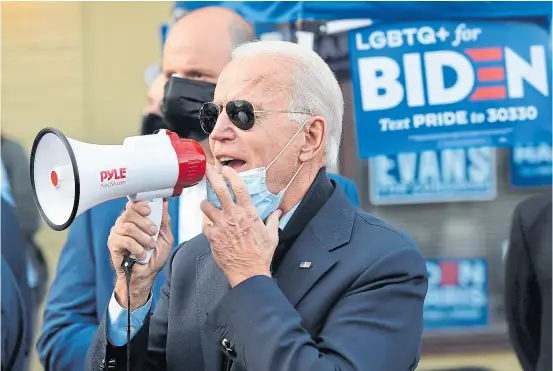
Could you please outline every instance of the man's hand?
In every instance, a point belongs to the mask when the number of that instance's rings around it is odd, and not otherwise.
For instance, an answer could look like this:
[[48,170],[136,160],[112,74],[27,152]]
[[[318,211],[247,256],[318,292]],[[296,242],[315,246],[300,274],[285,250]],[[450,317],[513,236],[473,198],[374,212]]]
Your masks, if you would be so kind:
[[146,255],[146,249],[154,249],[148,264],[135,264],[132,271],[130,290],[131,296],[132,310],[141,307],[147,302],[150,291],[156,276],[163,267],[169,256],[174,241],[170,225],[170,217],[168,213],[167,202],[164,201],[162,218],[157,243],[153,238],[158,229],[147,217],[151,211],[146,201],[134,202],[128,201],[125,210],[112,228],[108,241],[112,264],[116,272],[115,297],[122,307],[127,308],[127,295],[125,272],[121,265],[125,256],[133,254],[139,259],[144,259]]
[[[220,174],[215,168],[207,167],[206,176],[222,205],[222,210],[218,209],[206,200],[201,203],[201,209],[205,215],[203,226],[203,232],[210,244],[215,261],[225,274],[232,288],[252,276],[259,275],[271,276],[270,267],[273,256],[278,243],[278,230],[281,211],[277,210],[269,216],[265,225],[260,218],[244,183],[236,171],[228,166],[224,166]],[[234,203],[222,177],[229,183],[236,198],[236,203]]]

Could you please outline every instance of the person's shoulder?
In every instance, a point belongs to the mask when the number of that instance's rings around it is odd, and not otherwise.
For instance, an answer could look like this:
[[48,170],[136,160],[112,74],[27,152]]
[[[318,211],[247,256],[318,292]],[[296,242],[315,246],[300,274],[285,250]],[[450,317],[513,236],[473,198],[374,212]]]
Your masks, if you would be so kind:
[[402,268],[396,265],[410,265],[403,267],[407,271],[418,271],[423,272],[425,269],[424,259],[417,244],[408,234],[379,218],[360,209],[355,209],[355,215],[350,240],[346,248],[347,260],[353,260],[352,264],[359,265],[360,268],[368,268],[379,262],[392,262],[396,266],[390,268],[397,269]]
[[546,208],[550,208],[552,203],[552,197],[551,190],[547,192],[539,193],[526,198],[519,203],[516,208],[517,212],[521,212],[541,210]]
[[79,234],[84,230],[90,229],[94,234],[109,234],[111,228],[114,224],[125,208],[127,200],[126,198],[118,198],[97,205],[87,210],[75,218],[69,230],[78,231]]
[[103,202],[91,208],[83,213],[90,215],[91,223],[97,224],[101,224],[107,222],[113,224],[125,209],[125,207],[128,201],[127,197],[122,197]]
[[356,209],[356,220],[353,233],[360,233],[365,234],[376,240],[384,239],[393,246],[397,245],[403,248],[409,247],[407,248],[419,249],[415,241],[404,231],[375,216],[360,209]]
[[329,178],[335,181],[343,187],[348,186],[355,186],[355,182],[354,181],[339,174],[333,173],[327,173],[327,174]]
[[13,150],[20,151],[24,151],[24,149],[21,143],[20,142],[16,140],[11,138],[3,137],[1,143],[3,148],[9,151]]
[[551,215],[552,200],[552,196],[551,191],[547,191],[539,194],[533,195],[523,200],[515,207],[514,214],[520,218],[522,223],[526,225],[533,225],[536,220],[542,219],[542,216],[548,213]]
[[427,273],[425,260],[417,244],[407,233],[383,220],[358,208],[351,207],[351,230],[348,242],[339,248],[331,252],[340,263],[344,275],[360,282],[366,282],[366,280],[378,280],[400,275],[407,277],[426,277]]

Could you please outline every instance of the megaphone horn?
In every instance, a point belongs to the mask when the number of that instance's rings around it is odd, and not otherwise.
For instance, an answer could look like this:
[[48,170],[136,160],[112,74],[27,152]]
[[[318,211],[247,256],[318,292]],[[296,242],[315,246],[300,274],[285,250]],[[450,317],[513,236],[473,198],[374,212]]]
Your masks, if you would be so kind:
[[[53,230],[60,231],[69,227],[77,216],[94,206],[106,201],[125,196],[132,201],[144,200],[149,202],[152,211],[149,218],[159,228],[161,221],[163,198],[179,196],[183,189],[198,184],[205,174],[206,162],[205,153],[198,142],[186,139],[180,139],[177,134],[164,129],[155,134],[129,137],[125,139],[122,145],[98,145],[81,142],[67,137],[60,131],[54,128],[44,128],[37,134],[32,147],[30,162],[30,175],[34,198],[40,215]],[[137,262],[146,264],[152,254],[149,250],[147,259]]]

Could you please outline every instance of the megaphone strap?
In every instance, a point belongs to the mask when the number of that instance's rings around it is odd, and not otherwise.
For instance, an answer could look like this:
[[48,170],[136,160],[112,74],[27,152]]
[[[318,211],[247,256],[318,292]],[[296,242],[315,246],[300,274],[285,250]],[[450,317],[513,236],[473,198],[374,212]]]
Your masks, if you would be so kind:
[[127,371],[131,370],[130,364],[131,360],[131,302],[130,287],[132,268],[136,261],[131,258],[127,256],[123,259],[122,266],[124,269],[125,273],[127,296],[127,327],[126,331],[127,339],[126,348],[127,352],[126,357]]

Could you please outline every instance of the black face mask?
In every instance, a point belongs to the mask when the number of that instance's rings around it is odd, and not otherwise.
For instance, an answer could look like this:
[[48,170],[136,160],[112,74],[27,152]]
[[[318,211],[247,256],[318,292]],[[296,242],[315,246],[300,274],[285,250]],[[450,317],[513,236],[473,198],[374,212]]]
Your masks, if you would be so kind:
[[160,129],[169,129],[163,118],[163,117],[153,113],[149,113],[143,117],[141,128],[141,135],[148,135],[153,133]]
[[207,102],[211,102],[214,98],[215,84],[206,82],[187,79],[174,76],[172,76],[165,85],[164,97],[161,108],[164,118],[168,125],[170,130],[176,133],[182,138],[188,138],[200,141],[208,137],[202,129],[200,125],[199,116],[199,111],[202,105]]

